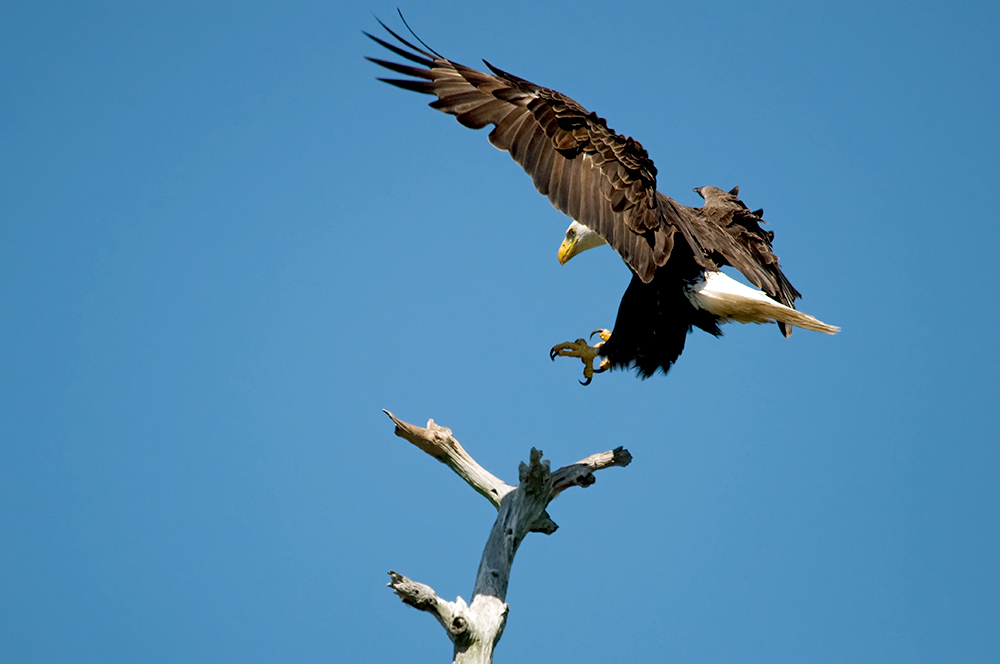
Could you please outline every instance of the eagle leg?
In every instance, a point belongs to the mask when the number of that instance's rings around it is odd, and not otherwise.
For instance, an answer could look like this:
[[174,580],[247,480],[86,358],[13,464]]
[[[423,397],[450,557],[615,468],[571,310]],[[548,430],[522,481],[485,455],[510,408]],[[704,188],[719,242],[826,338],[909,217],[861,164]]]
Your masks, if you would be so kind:
[[590,334],[591,338],[596,334],[600,335],[602,341],[591,347],[582,337],[574,342],[567,342],[556,345],[550,351],[550,357],[553,361],[557,356],[574,357],[580,358],[584,365],[584,380],[579,382],[583,385],[589,385],[592,380],[593,374],[606,371],[610,366],[610,361],[604,357],[596,370],[593,365],[594,360],[600,356],[600,347],[611,337],[611,332],[605,329],[599,329]]

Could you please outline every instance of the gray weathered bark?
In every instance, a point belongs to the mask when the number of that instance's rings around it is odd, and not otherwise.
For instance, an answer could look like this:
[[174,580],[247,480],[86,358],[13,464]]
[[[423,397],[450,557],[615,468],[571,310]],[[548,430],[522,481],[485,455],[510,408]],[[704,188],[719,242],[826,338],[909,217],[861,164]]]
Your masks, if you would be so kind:
[[546,507],[561,491],[572,486],[586,487],[595,482],[594,471],[614,466],[627,466],[632,456],[622,447],[592,456],[552,472],[541,451],[532,448],[528,464],[519,465],[519,484],[515,487],[505,483],[481,467],[461,446],[448,428],[442,427],[429,420],[427,427],[420,427],[401,421],[388,411],[384,411],[395,423],[395,433],[448,466],[498,509],[498,516],[483,552],[471,601],[468,606],[460,596],[454,603],[443,600],[429,587],[391,571],[389,585],[404,603],[432,614],[443,626],[454,644],[454,664],[489,664],[496,644],[502,635],[509,607],[505,601],[512,563],[519,544],[529,532],[553,533],[558,527],[547,514]]

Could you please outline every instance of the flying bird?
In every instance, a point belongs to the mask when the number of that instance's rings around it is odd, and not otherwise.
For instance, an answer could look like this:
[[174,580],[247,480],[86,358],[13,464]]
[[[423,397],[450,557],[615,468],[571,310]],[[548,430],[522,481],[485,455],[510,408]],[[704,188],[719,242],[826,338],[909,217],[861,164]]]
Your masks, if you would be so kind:
[[[398,43],[394,44],[365,32],[368,37],[413,65],[374,58],[367,59],[409,79],[379,78],[397,87],[438,97],[428,105],[453,116],[463,125],[477,130],[492,124],[489,140],[494,147],[506,151],[529,174],[539,192],[548,197],[553,206],[573,219],[557,255],[561,263],[590,248],[608,243],[621,257],[632,272],[632,280],[622,298],[613,330],[595,330],[602,340],[591,346],[582,338],[553,347],[549,355],[577,357],[584,363],[584,384],[590,384],[593,374],[609,369],[634,368],[643,379],[661,370],[666,373],[682,352],[687,334],[695,327],[719,337],[721,322],[777,323],[785,337],[794,326],[834,335],[839,329],[794,309],[794,300],[801,297],[782,272],[771,247],[774,233],[761,229],[763,210],[751,211],[738,197],[738,187],[726,191],[712,186],[694,189],[705,201],[700,209],[683,205],[656,190],[656,167],[640,143],[609,128],[607,122],[565,95],[500,70],[484,60],[490,74],[448,60],[422,42],[419,48],[379,22]],[[722,266],[733,266],[761,291],[745,285],[720,272]]]

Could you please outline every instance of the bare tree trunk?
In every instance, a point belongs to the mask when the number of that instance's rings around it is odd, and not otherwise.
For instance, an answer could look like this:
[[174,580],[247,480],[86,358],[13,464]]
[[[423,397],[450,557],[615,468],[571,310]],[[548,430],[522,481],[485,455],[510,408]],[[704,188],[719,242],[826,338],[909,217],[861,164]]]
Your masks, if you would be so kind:
[[454,643],[454,663],[489,664],[496,644],[502,635],[509,607],[505,601],[512,563],[519,544],[529,532],[553,533],[558,528],[546,512],[547,505],[562,491],[572,486],[586,487],[595,482],[594,471],[614,466],[627,466],[631,461],[631,455],[621,447],[611,451],[598,454],[551,472],[549,462],[542,459],[542,452],[532,448],[528,464],[519,464],[519,484],[515,487],[505,483],[481,467],[462,447],[449,430],[429,420],[427,427],[420,427],[401,421],[388,411],[384,411],[395,423],[395,433],[448,466],[498,509],[498,516],[484,548],[470,605],[459,596],[454,603],[443,600],[429,587],[391,571],[389,585],[403,602],[434,615]]

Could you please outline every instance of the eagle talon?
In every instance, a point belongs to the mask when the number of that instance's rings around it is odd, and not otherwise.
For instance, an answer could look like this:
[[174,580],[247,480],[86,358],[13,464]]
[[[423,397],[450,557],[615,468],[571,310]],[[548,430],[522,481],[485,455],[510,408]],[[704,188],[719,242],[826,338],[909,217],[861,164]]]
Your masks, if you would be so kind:
[[594,373],[601,373],[610,368],[610,361],[606,358],[602,358],[597,369],[593,366],[594,360],[600,358],[600,348],[611,334],[608,330],[598,330],[594,333],[600,333],[604,340],[591,347],[582,337],[574,342],[567,342],[554,346],[550,352],[550,357],[553,361],[557,356],[578,357],[584,365],[584,380],[578,381],[585,386],[590,384]]

